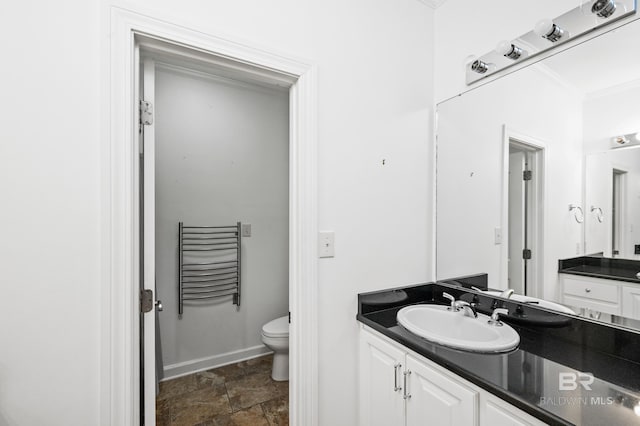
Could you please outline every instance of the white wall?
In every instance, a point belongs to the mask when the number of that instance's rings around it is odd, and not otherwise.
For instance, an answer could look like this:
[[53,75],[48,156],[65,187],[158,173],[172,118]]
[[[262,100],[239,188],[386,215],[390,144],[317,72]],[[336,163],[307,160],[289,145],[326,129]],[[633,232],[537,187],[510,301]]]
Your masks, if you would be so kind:
[[0,425],[79,424],[98,424],[100,353],[100,173],[99,143],[100,83],[99,15],[97,2],[73,1],[59,3],[28,1],[5,3],[0,21],[0,37],[3,41],[3,65],[0,72],[0,222],[3,228],[0,243],[0,288]]
[[[158,296],[163,302],[164,310],[160,315],[160,325],[163,359],[167,376],[232,362],[264,350],[260,332],[263,324],[288,313],[288,153],[289,111],[288,92],[263,88],[225,79],[215,79],[202,74],[186,73],[174,68],[158,67],[156,74],[155,126],[156,130],[156,277]],[[178,320],[177,275],[177,228],[180,221],[187,225],[226,226],[240,221],[252,225],[252,236],[242,239],[242,293],[240,310],[231,303],[231,297],[203,302],[187,302],[182,319]]]
[[[417,0],[296,1],[224,0],[210,1],[133,0],[122,5],[206,33],[229,35],[285,54],[302,57],[317,64],[319,84],[319,227],[336,231],[336,258],[320,260],[319,305],[320,425],[356,425],[357,338],[356,293],[425,281],[432,275],[427,262],[431,255],[428,192],[431,184],[430,151],[433,84],[432,10]],[[106,10],[100,1],[69,1],[55,4],[43,1],[11,2],[2,15],[0,29],[5,45],[2,73],[1,181],[3,237],[0,243],[4,291],[0,308],[0,424],[99,424],[100,314],[100,193],[101,81],[107,62],[100,49],[108,43]]]
[[[546,147],[545,169],[544,260],[543,297],[552,300],[556,299],[557,259],[576,256],[576,245],[582,241],[581,226],[574,221],[568,210],[569,203],[580,203],[582,196],[582,98],[535,65],[438,105],[437,226],[437,277],[442,279],[471,274],[489,273],[489,287],[506,288],[506,257],[502,247],[508,240],[507,229],[503,225],[503,170],[503,125],[516,132],[544,143]],[[494,228],[502,227],[503,245],[494,243]],[[550,104],[558,108],[545,108]]]

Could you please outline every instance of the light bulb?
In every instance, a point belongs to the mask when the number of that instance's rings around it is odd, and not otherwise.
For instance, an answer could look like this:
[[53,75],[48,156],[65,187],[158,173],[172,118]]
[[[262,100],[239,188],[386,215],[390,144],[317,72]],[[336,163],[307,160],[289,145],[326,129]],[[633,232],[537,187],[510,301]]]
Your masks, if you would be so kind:
[[468,55],[463,61],[463,66],[467,67],[477,59],[478,59],[476,55]]
[[620,145],[625,145],[629,143],[630,142],[628,138],[625,136],[618,136],[613,138],[613,140],[615,144]]
[[552,20],[550,19],[543,19],[536,23],[536,24],[534,28],[534,32],[541,37],[545,37],[553,31],[553,27],[554,25]]
[[498,43],[495,49],[496,52],[501,55],[513,60],[519,59],[523,52],[523,50],[515,45],[509,41],[503,40]]
[[502,40],[497,44],[496,49],[495,49],[498,54],[505,56],[509,54],[512,50],[512,44],[506,40]]
[[543,19],[536,24],[534,28],[534,32],[541,37],[546,39],[552,42],[555,42],[565,36],[565,32],[562,28],[557,25],[550,19]]

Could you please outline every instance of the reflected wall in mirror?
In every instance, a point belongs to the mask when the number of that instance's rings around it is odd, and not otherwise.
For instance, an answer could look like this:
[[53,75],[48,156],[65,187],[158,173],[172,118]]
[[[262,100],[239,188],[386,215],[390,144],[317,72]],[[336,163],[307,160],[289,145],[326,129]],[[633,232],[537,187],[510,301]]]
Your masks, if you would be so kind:
[[640,51],[640,21],[634,21],[607,33],[439,104],[437,135],[437,208],[436,227],[437,249],[436,271],[438,279],[488,272],[490,287],[498,289],[513,288],[518,293],[560,302],[558,260],[592,253],[636,259],[636,245],[640,245],[640,148],[612,148],[613,137],[640,132],[640,55],[630,53]]

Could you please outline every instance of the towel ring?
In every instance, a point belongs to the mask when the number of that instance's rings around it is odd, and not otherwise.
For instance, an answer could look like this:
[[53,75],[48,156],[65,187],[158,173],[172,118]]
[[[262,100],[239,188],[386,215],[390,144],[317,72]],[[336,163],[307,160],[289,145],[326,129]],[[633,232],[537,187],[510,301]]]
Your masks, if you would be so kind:
[[569,207],[569,212],[573,211],[574,213],[574,219],[575,219],[577,223],[583,223],[584,219],[584,214],[583,209],[579,206],[575,204],[570,204]]
[[595,214],[598,221],[598,222],[602,223],[604,220],[604,215],[603,210],[599,207],[591,206],[591,210],[592,214],[595,210],[596,213]]

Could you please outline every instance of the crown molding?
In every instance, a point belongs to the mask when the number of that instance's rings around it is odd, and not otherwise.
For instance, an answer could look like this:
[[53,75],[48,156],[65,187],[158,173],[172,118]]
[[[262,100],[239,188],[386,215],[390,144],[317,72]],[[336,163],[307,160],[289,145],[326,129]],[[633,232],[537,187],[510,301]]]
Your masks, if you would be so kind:
[[417,0],[420,2],[433,9],[436,9],[442,5],[447,0]]

